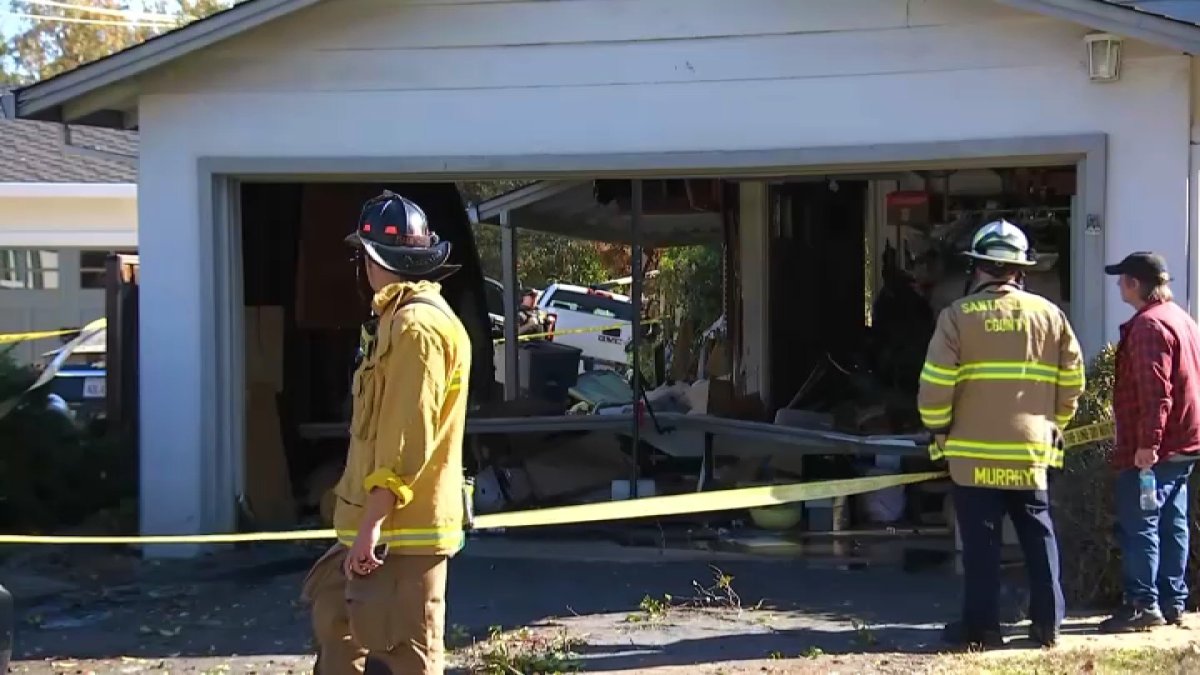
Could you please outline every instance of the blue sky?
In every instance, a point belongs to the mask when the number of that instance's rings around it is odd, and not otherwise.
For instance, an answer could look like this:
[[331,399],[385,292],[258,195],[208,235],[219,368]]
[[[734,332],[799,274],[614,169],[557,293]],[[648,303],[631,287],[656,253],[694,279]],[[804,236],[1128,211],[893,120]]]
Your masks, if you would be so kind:
[[[12,17],[4,14],[0,16],[0,36],[6,37],[12,34],[17,25],[17,21]],[[0,11],[6,13],[11,11],[11,3],[7,2],[3,2]]]

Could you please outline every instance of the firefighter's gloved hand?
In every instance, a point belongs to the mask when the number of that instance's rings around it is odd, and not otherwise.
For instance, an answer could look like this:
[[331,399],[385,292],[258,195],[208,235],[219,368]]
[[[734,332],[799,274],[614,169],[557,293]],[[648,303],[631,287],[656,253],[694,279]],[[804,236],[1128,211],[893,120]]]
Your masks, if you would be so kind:
[[[1055,427],[1052,438],[1052,443],[1061,456],[1065,456],[1065,448],[1066,450],[1065,437],[1060,428]],[[1064,467],[1057,467],[1052,464],[1047,469],[1047,474],[1052,476],[1060,474],[1064,471]]]
[[947,434],[932,434],[930,438],[930,445],[931,449],[934,447],[941,451],[941,456],[937,459],[931,460],[935,469],[940,471],[944,471],[948,470],[948,464],[944,455],[947,439]]

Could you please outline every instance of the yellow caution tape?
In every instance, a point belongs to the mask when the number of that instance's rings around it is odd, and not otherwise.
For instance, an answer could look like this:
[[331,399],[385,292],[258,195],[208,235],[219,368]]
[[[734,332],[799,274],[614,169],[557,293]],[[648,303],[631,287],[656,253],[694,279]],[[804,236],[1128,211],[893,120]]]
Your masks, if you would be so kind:
[[1064,445],[1069,448],[1112,439],[1115,434],[1115,424],[1111,421],[1106,421],[1063,431]]
[[82,329],[71,329],[52,331],[29,332],[23,333],[0,334],[0,344],[10,344],[33,340],[55,337],[71,334],[79,333]]
[[944,477],[943,471],[922,473],[876,476],[815,482],[765,486],[618,501],[603,503],[556,507],[527,511],[483,515],[475,517],[475,529],[528,527],[667,516],[706,512],[753,508],[859,494]]
[[[522,335],[517,338],[518,342],[566,335],[592,333],[631,327],[632,323],[619,323],[610,325],[573,329],[565,329],[546,332]],[[643,326],[662,322],[660,319],[651,319],[640,322]],[[493,339],[493,343],[497,345],[505,342],[504,338]]]
[[[668,516],[752,508],[858,494],[945,477],[943,472],[926,472],[744,488],[511,512],[477,516],[473,527],[478,530],[544,526]],[[334,529],[225,534],[141,536],[68,536],[0,535],[0,544],[121,545],[220,544],[252,542],[326,540],[336,538]]]
[[108,536],[0,535],[0,544],[84,545],[224,544],[254,542],[324,540],[335,538],[335,531],[331,529],[317,530],[193,535]]
[[[482,515],[475,518],[474,530],[544,526],[682,515],[697,513],[755,508],[858,494],[946,477],[944,472],[919,473],[877,476],[806,483],[796,483],[704,492]],[[0,535],[0,544],[39,545],[138,545],[211,544],[327,540],[335,538],[336,534],[332,529],[294,531],[189,535],[115,536]],[[1112,438],[1114,431],[1113,422],[1103,422],[1064,431],[1064,444],[1073,447]]]

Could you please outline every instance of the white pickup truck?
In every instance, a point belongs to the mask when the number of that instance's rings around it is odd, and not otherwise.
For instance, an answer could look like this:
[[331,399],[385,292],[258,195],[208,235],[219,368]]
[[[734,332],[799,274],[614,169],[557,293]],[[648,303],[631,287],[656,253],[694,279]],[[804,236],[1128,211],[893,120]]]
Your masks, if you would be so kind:
[[[633,306],[630,297],[607,291],[567,284],[553,284],[539,294],[536,307],[555,316],[554,342],[576,347],[582,350],[582,358],[593,359],[598,366],[624,366],[630,363],[626,348],[632,337]],[[487,286],[488,310],[495,325],[503,327],[503,285],[489,277],[486,281]]]
[[582,357],[595,359],[598,365],[629,365],[629,355],[625,349],[632,337],[633,304],[628,296],[584,287],[564,284],[552,284],[540,294],[537,304],[539,308],[557,317],[555,324],[555,342],[576,347],[582,350]]

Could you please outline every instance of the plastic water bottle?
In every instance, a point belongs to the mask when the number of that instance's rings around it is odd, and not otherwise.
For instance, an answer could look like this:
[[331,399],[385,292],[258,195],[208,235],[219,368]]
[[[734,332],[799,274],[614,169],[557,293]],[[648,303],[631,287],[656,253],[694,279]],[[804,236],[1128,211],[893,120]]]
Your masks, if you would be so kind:
[[1156,511],[1158,507],[1156,491],[1156,482],[1154,470],[1147,468],[1139,471],[1139,481],[1140,503],[1142,510],[1147,512]]

